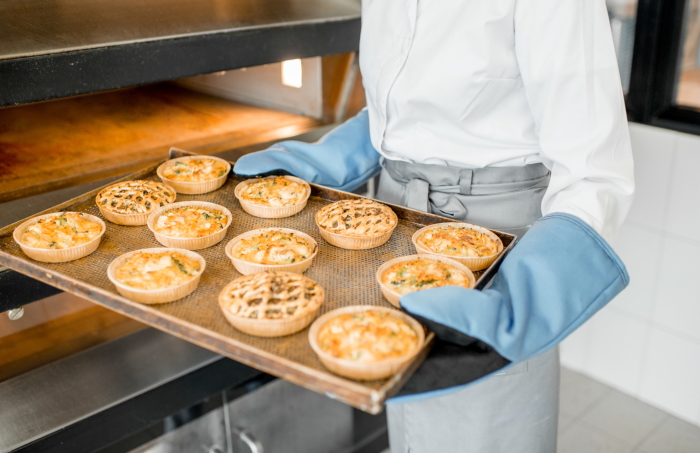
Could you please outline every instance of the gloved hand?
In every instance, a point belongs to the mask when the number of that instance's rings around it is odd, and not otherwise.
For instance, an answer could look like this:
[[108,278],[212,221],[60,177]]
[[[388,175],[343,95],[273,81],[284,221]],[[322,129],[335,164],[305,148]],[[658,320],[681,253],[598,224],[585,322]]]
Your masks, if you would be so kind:
[[350,191],[360,186],[380,170],[379,160],[380,156],[370,141],[368,112],[364,108],[360,113],[328,133],[317,142],[313,144],[295,141],[287,141],[281,142],[263,151],[252,153],[241,157],[234,166],[234,173],[243,176],[248,176],[285,173],[294,175],[306,181],[330,187],[339,190]]
[[[629,277],[623,263],[606,242],[589,226],[577,217],[568,214],[552,213],[538,220],[503,261],[490,289],[481,291],[449,286],[407,293],[400,300],[401,307],[434,332],[438,338],[452,344],[452,355],[457,344],[464,349],[479,340],[493,348],[501,356],[515,364],[529,359],[556,345],[592,316],[628,285]],[[465,370],[455,369],[455,373],[440,373],[440,379],[435,378],[436,373],[424,370],[422,379],[420,371],[411,379],[411,393],[425,392],[467,383],[461,375]],[[487,372],[493,371],[493,365]]]

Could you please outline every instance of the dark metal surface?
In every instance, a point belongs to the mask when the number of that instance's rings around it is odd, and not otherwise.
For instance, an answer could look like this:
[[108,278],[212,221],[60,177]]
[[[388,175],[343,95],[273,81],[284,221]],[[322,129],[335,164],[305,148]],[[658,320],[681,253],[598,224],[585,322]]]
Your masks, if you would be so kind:
[[13,453],[23,452],[30,453],[42,452],[61,453],[92,452],[119,441],[144,428],[160,423],[167,417],[229,388],[243,385],[263,373],[223,357],[216,361],[181,377],[149,390],[145,393],[102,411],[52,434],[14,450]]
[[[380,411],[384,400],[397,391],[425,357],[427,347],[408,368],[388,380],[360,382],[336,376],[325,369],[309,346],[304,332],[277,339],[262,339],[243,334],[230,326],[221,315],[216,299],[221,287],[238,275],[224,255],[223,248],[228,239],[213,247],[198,251],[207,261],[207,270],[197,290],[192,295],[173,303],[151,306],[132,302],[118,295],[105,275],[106,266],[116,256],[130,249],[157,246],[151,233],[144,227],[125,227],[109,224],[109,230],[98,250],[90,256],[71,263],[55,264],[40,263],[27,259],[10,237],[13,225],[0,231],[0,262],[11,268],[105,306],[121,313],[256,368],[321,393],[328,393],[346,403],[373,413]],[[340,306],[357,304],[389,306],[374,283],[374,273],[380,264],[393,257],[414,253],[410,238],[414,231],[427,224],[444,222],[446,218],[397,206],[392,206],[400,220],[391,240],[381,247],[367,251],[346,251],[328,245],[318,236],[322,249],[308,275],[323,285],[328,296],[321,313]],[[337,191],[312,184],[312,196],[306,209],[293,217],[273,220],[259,219],[243,213],[231,193],[238,181],[233,177],[220,190],[195,197],[202,201],[211,201],[226,205],[234,214],[236,220],[228,233],[229,238],[248,230],[273,225],[295,228],[319,236],[313,220],[315,210],[334,200],[359,197],[353,194]],[[94,203],[94,193],[89,193],[52,210],[65,209],[98,213]],[[126,179],[153,179],[155,175],[152,167]],[[514,237],[499,232],[507,251],[513,245]],[[329,269],[344,273],[344,279],[335,279]],[[193,197],[179,196],[186,200]]]
[[[281,380],[274,380],[245,393],[225,392],[225,398],[218,398],[222,405],[207,410],[216,397],[210,398],[207,403],[197,406],[190,411],[200,416],[175,430],[166,430],[159,435],[146,439],[141,435],[130,443],[134,449],[124,447],[124,440],[98,453],[111,453],[196,452],[226,452],[231,445],[233,453],[253,453],[254,449],[268,453],[311,453],[315,452],[350,453],[380,453],[389,447],[385,413],[373,416]],[[244,386],[261,382],[264,378],[257,378]],[[258,443],[251,442],[254,437]]]
[[[36,442],[27,451],[90,451],[88,444],[99,439],[102,446],[115,441],[127,434],[199,401],[210,394],[243,382],[259,374],[256,370],[226,359],[207,350],[153,329],[144,329],[0,383],[0,451],[11,451],[31,442]],[[98,413],[100,418],[93,417],[90,423],[82,425],[78,422]]]
[[199,0],[195,2],[187,0],[123,0],[116,2],[109,0],[5,0],[0,3],[0,17],[4,18],[0,30],[0,60],[72,51],[123,44],[222,32],[293,24],[334,21],[357,17],[359,13],[359,2],[351,0]]
[[3,312],[52,296],[61,292],[59,289],[41,282],[25,275],[9,270],[0,272],[0,313],[4,316]]
[[360,6],[356,0],[207,0],[197,1],[175,0],[137,1],[82,0],[30,1],[4,0],[0,5],[0,107],[118,88],[292,59],[355,51],[359,48]]

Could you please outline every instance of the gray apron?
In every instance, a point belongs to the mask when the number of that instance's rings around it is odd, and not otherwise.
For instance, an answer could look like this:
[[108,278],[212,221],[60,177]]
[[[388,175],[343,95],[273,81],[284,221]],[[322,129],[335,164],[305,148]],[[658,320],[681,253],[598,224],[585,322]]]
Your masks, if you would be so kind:
[[[559,383],[559,359],[557,347],[534,358],[451,393],[414,402],[387,404],[387,411],[391,453],[556,453]],[[542,164],[533,164],[522,167],[509,167],[473,169],[435,165],[414,164],[384,159],[377,196],[381,200],[516,234],[520,237],[541,215],[541,202],[551,174]]]
[[532,164],[521,167],[490,167],[475,169],[468,169],[438,165],[415,164],[401,161],[382,159],[382,169],[377,196],[381,200],[419,210],[432,213],[521,236],[537,220],[542,216],[541,203],[550,179],[550,171],[542,164]]

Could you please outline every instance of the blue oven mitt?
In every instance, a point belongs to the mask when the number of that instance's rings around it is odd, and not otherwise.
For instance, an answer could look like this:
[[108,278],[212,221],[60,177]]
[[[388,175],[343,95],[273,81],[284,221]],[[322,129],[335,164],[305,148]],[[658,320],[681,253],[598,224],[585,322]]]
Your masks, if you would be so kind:
[[235,163],[234,172],[241,176],[247,176],[277,174],[290,174],[310,182],[330,187],[337,190],[350,191],[360,186],[380,170],[379,160],[380,156],[370,141],[368,112],[364,108],[360,113],[328,133],[314,144],[296,141],[283,141],[265,150],[245,155]]
[[[435,390],[456,389],[505,365],[526,361],[556,345],[603,307],[628,285],[629,277],[624,265],[607,243],[585,222],[570,214],[552,213],[538,220],[503,261],[490,289],[481,291],[452,286],[436,288],[408,293],[400,299],[401,307],[434,332],[439,339],[437,347],[405,386],[400,395],[415,394],[411,396],[393,398],[390,403],[399,403],[425,396],[436,396]],[[483,369],[479,373],[474,366]]]

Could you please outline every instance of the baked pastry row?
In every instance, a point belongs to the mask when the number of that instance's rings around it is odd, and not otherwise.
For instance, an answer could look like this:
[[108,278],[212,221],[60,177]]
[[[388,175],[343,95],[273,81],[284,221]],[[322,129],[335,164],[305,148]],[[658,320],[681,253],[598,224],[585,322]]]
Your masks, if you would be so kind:
[[[323,289],[313,281],[299,274],[278,272],[253,274],[234,281],[223,290],[219,299],[223,312],[232,324],[246,332],[245,322],[261,325],[265,321],[280,322],[295,321],[293,330],[272,330],[273,336],[289,334],[303,329],[314,319],[323,300]],[[419,348],[418,332],[406,322],[389,313],[364,307],[358,314],[338,314],[324,323],[315,339],[321,352],[335,359],[359,363],[384,361],[409,356]],[[175,198],[175,193],[167,185],[151,181],[131,181],[110,187],[97,194],[98,206],[116,214],[150,214],[160,209],[152,228],[156,232],[173,238],[197,238],[220,232],[230,224],[230,213],[198,206],[167,207]],[[128,287],[130,297],[135,299],[150,292],[189,285],[188,294],[195,289],[205,266],[204,260],[173,249],[148,249],[125,255],[109,272],[117,288]],[[371,239],[386,235],[385,242],[399,223],[395,213],[387,206],[372,200],[341,200],[317,211],[316,218],[320,231],[355,239]],[[412,291],[447,285],[471,286],[474,278],[452,264],[422,256],[394,264],[381,275],[382,282],[400,295]],[[239,240],[234,256],[250,262],[272,266],[306,260],[315,253],[316,245],[293,233],[271,230]],[[40,225],[26,228],[21,240],[50,247],[72,247],[91,240],[105,230],[105,226],[84,218],[78,213],[61,213]],[[436,254],[451,255],[467,258],[489,256],[498,250],[497,244],[487,235],[472,229],[452,226],[434,227],[417,238],[418,242]],[[248,186],[248,197],[255,199],[270,197],[282,206],[297,204],[304,186],[279,177]],[[144,297],[141,302],[160,303],[166,300]],[[74,233],[65,237],[65,225]],[[254,329],[250,333],[264,335],[266,328],[261,332]],[[60,240],[52,242],[51,233]],[[258,196],[250,196],[254,188]]]

